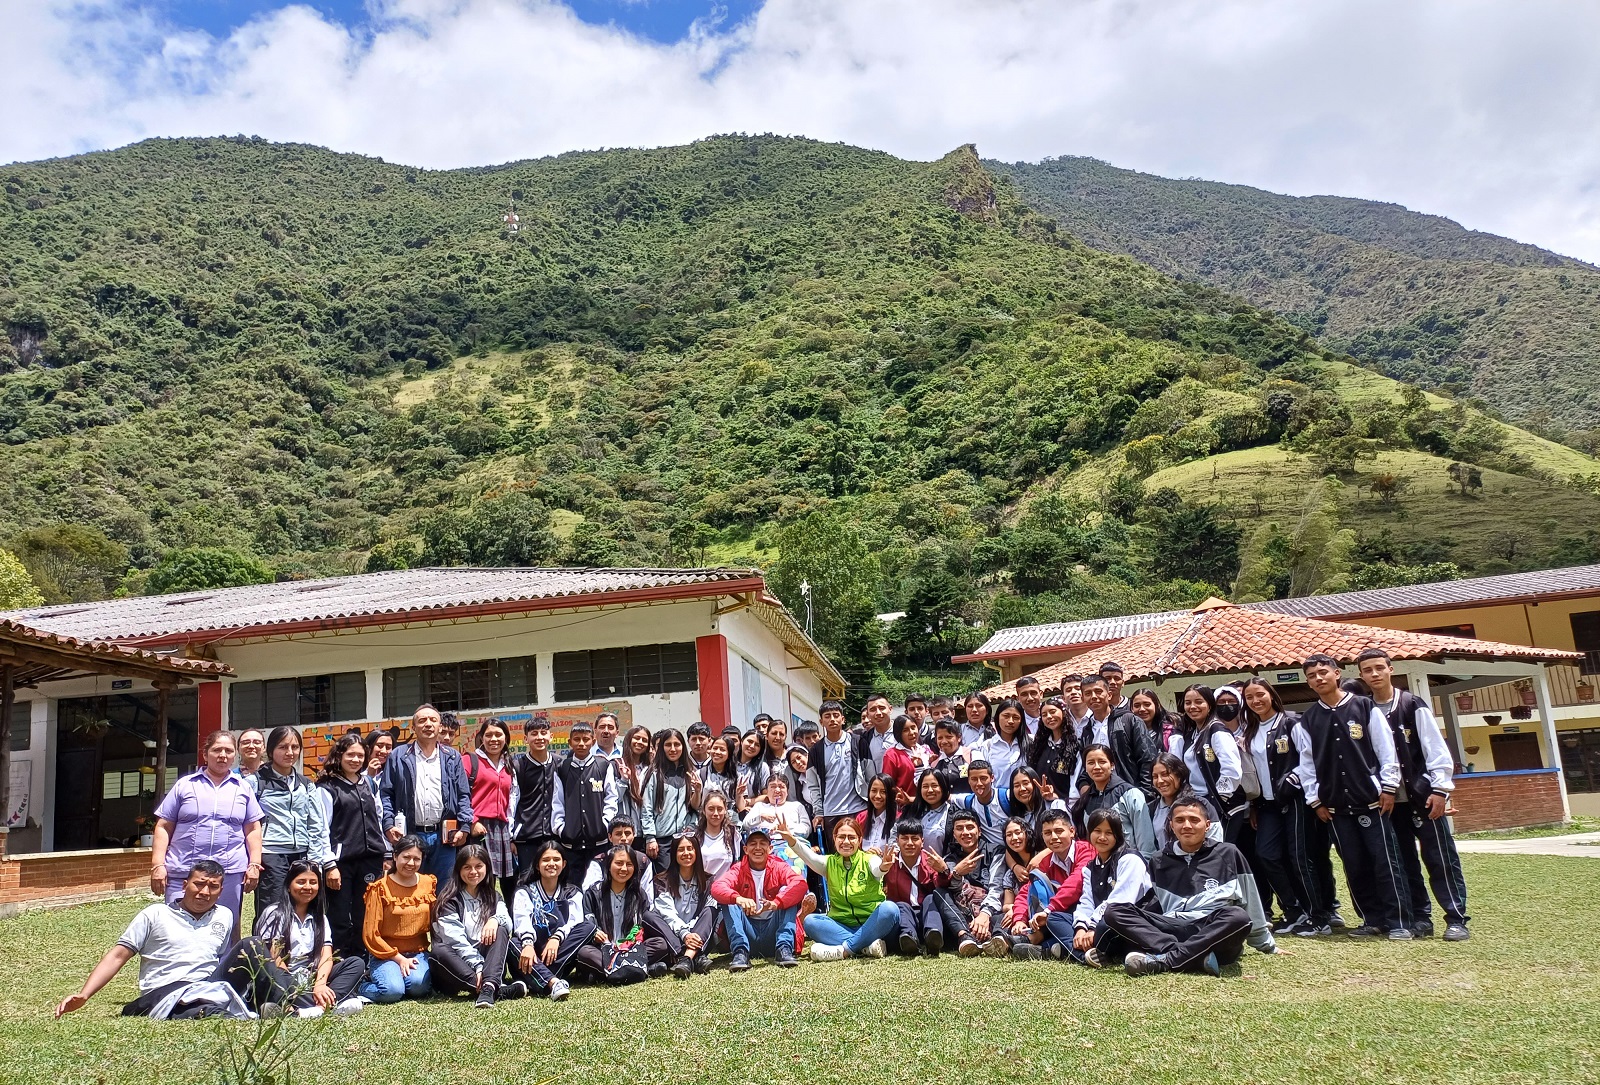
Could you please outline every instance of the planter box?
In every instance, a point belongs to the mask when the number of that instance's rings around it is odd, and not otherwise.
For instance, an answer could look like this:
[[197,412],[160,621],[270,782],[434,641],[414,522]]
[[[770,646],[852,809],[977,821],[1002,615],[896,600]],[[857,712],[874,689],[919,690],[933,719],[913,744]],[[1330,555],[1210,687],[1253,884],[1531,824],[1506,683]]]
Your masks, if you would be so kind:
[[1455,702],[1458,712],[1473,712],[1475,704],[1475,697],[1471,694],[1458,694],[1455,698]]

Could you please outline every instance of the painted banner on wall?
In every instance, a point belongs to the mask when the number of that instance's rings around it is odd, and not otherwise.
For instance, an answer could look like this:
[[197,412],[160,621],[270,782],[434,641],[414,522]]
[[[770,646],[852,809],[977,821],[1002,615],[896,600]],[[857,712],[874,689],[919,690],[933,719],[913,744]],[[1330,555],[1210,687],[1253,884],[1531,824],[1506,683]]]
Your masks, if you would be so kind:
[[[592,723],[600,713],[609,711],[618,717],[620,733],[632,726],[632,704],[624,699],[585,705],[456,713],[462,727],[455,748],[464,751],[471,748],[473,736],[481,721],[492,716],[507,722],[511,735],[510,749],[513,753],[526,751],[525,728],[533,718],[543,718],[550,723],[552,749],[565,749],[572,724],[580,721]],[[314,776],[337,739],[352,729],[364,734],[376,729],[389,729],[395,731],[397,743],[410,740],[410,717],[356,726],[351,724],[311,725],[302,729],[302,770]]]

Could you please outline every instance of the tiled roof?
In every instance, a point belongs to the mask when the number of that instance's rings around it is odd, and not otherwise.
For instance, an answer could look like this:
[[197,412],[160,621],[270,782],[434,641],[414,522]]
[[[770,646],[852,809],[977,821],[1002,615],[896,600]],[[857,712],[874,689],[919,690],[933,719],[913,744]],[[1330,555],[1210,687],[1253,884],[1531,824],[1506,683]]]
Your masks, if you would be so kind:
[[[1032,673],[1048,689],[1065,674],[1096,668],[1103,660],[1114,659],[1123,666],[1126,680],[1219,674],[1297,667],[1309,654],[1322,652],[1348,664],[1368,648],[1383,648],[1394,660],[1439,660],[1445,658],[1533,662],[1564,662],[1580,658],[1579,653],[1304,618],[1209,600],[1195,610],[1155,627]],[[1014,682],[1005,682],[986,691],[992,696],[1014,693]]]
[[738,585],[737,591],[761,591],[760,573],[741,569],[599,569],[502,567],[498,568],[427,568],[379,572],[317,580],[267,584],[44,607],[10,612],[3,616],[63,635],[123,641],[148,641],[188,634],[259,630],[263,635],[272,627],[393,615],[396,622],[428,619],[453,610],[489,607],[514,611],[518,604],[590,596],[651,594],[677,587],[686,588],[685,596],[714,594],[694,591],[695,586]]
[[[0,618],[0,655],[6,655],[8,646],[25,656],[23,666],[27,667],[26,649],[45,649],[52,660],[56,654],[83,662],[82,670],[97,670],[104,666],[104,673],[117,673],[117,668],[132,665],[142,672],[157,671],[192,677],[221,677],[234,673],[228,665],[216,661],[186,658],[99,640],[87,640],[38,629],[11,618]],[[35,669],[43,671],[65,670],[48,664],[33,664]]]
[[[1600,590],[1600,564],[1558,569],[1242,604],[1245,608],[1317,618],[1354,617],[1437,609]],[[961,662],[1000,658],[1035,651],[1099,643],[1134,634],[1184,615],[1183,610],[1000,629],[972,654],[958,658]]]

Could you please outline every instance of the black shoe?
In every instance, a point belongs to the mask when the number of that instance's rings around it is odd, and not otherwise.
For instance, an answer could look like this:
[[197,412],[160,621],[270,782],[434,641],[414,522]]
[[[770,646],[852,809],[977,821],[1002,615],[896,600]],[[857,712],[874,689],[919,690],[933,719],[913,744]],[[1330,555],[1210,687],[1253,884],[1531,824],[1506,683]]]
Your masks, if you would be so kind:
[[901,954],[907,956],[915,956],[918,954],[920,947],[915,937],[907,934],[901,934],[899,937],[899,949]]
[[751,966],[750,960],[747,953],[742,952],[735,952],[732,957],[729,967],[729,971],[733,973],[741,973],[749,970]]
[[1326,924],[1336,929],[1342,929],[1347,926],[1346,922],[1338,910],[1336,908],[1331,914]]
[[944,942],[942,931],[938,930],[929,930],[924,937],[924,944],[930,955],[936,955],[942,950]]
[[482,1009],[492,1008],[496,1002],[496,995],[493,987],[486,984],[478,993],[475,1002],[475,1008]]
[[669,969],[667,965],[663,962],[650,964],[647,969],[647,977],[653,979],[666,975]]
[[775,959],[775,963],[778,967],[785,968],[791,968],[797,966],[797,961],[794,953],[791,947],[785,946],[780,946],[776,948]]
[[691,977],[692,972],[693,962],[686,958],[681,958],[672,965],[670,970],[672,975],[679,980],[686,980]]
[[501,985],[496,992],[496,1001],[505,1001],[523,998],[528,994],[528,986],[522,981],[518,980],[510,983]]
[[1375,926],[1363,924],[1365,925],[1345,930],[1348,937],[1361,939],[1385,937],[1387,932]]
[[702,952],[694,958],[694,970],[696,974],[709,974],[712,968],[712,964],[710,954],[706,952]]
[[1207,954],[1201,963],[1203,971],[1209,975],[1220,978],[1222,973],[1220,964],[1216,954],[1213,952]]
[[1435,932],[1434,924],[1430,921],[1423,921],[1415,924],[1410,928],[1414,938],[1430,938],[1434,936]]

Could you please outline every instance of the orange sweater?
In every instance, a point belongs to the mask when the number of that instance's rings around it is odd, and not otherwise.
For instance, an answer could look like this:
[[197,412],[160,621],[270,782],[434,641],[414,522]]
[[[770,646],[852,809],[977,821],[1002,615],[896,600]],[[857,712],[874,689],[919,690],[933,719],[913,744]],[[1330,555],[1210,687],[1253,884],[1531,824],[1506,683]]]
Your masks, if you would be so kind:
[[409,888],[402,886],[387,875],[367,885],[365,896],[365,914],[363,926],[363,940],[370,953],[380,960],[391,960],[402,953],[408,956],[428,950],[431,907],[436,899],[436,878],[431,875],[419,875],[418,885]]

